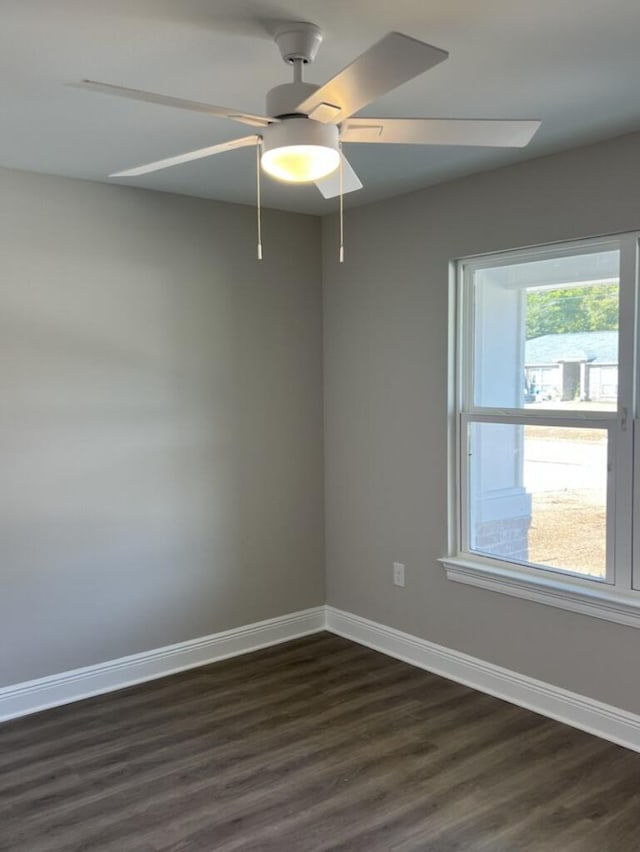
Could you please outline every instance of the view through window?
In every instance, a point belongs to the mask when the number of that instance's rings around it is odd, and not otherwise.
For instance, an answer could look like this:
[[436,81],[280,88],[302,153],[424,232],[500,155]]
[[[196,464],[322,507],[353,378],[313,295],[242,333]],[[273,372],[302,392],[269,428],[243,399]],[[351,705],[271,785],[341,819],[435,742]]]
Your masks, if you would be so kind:
[[[460,551],[536,571],[561,573],[588,580],[631,588],[631,565],[617,571],[616,556],[625,553],[630,563],[630,541],[618,548],[621,535],[631,536],[631,493],[623,490],[629,486],[633,451],[627,414],[632,410],[634,373],[634,280],[628,270],[621,275],[623,252],[636,254],[637,238],[630,236],[475,259],[460,263],[460,340],[459,437]],[[619,357],[623,340],[628,358]],[[621,309],[621,292],[627,309]]]

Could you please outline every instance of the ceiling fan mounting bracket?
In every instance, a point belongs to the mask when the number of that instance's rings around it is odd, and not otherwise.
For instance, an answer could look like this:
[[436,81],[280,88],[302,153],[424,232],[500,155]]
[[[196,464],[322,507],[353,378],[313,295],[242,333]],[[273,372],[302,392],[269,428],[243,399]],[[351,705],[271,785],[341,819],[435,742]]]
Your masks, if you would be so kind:
[[306,22],[294,22],[282,26],[275,35],[275,41],[286,64],[293,64],[297,62],[311,63],[315,58],[323,38],[322,32],[316,25]]

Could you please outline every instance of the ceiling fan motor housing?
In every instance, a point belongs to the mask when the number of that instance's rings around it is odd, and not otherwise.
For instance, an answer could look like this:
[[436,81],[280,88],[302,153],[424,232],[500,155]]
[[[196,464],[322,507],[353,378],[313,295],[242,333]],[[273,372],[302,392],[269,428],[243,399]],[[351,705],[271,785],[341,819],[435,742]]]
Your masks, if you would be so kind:
[[317,146],[338,150],[338,138],[339,134],[338,127],[332,124],[324,124],[302,116],[293,116],[278,123],[274,123],[261,130],[263,153],[276,148],[295,146]]
[[320,87],[314,84],[299,81],[280,85],[272,89],[267,93],[266,100],[266,110],[268,116],[279,117],[300,114],[296,111],[298,106]]

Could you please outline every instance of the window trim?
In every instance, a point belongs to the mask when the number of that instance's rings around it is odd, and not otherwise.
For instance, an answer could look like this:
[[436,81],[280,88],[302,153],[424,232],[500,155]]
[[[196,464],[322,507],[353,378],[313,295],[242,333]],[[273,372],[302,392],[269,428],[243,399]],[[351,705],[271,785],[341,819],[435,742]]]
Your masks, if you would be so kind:
[[[626,232],[606,236],[458,259],[450,263],[449,431],[449,555],[440,559],[449,580],[603,619],[621,624],[640,628],[640,499],[634,500],[630,511],[615,511],[620,499],[630,501],[634,493],[640,493],[640,463],[630,465],[630,458],[640,462],[640,423],[636,404],[640,394],[638,276],[640,232]],[[615,547],[616,557],[607,580],[589,579],[567,572],[528,566],[470,552],[462,547],[467,535],[463,482],[466,475],[462,446],[468,422],[531,422],[530,411],[523,409],[479,408],[473,403],[472,356],[473,342],[467,337],[473,308],[471,288],[466,282],[468,270],[565,255],[569,253],[586,254],[614,245],[620,249],[620,313],[632,319],[619,327],[619,363],[634,364],[633,368],[619,374],[619,402],[617,412],[571,412],[547,410],[535,414],[534,422],[569,425],[584,422],[595,428],[610,429],[614,477],[611,528],[613,533],[610,545]],[[632,537],[634,521],[638,532]]]
[[530,577],[525,566],[505,565],[489,564],[474,554],[472,558],[465,555],[445,557],[438,560],[444,566],[448,580],[544,604],[633,627],[640,628],[640,594],[633,592],[620,593],[612,591],[610,585],[597,581],[587,581],[594,587],[586,589],[578,578],[568,574],[566,578],[541,576]]

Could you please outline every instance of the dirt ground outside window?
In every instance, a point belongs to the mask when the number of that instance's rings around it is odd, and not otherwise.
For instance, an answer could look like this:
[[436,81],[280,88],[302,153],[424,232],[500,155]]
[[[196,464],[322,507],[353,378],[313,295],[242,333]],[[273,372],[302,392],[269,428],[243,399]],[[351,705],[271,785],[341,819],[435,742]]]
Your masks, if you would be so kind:
[[596,577],[605,577],[606,531],[606,430],[535,426],[525,426],[525,447],[524,484],[532,498],[532,517],[528,538],[530,562],[569,570]]

